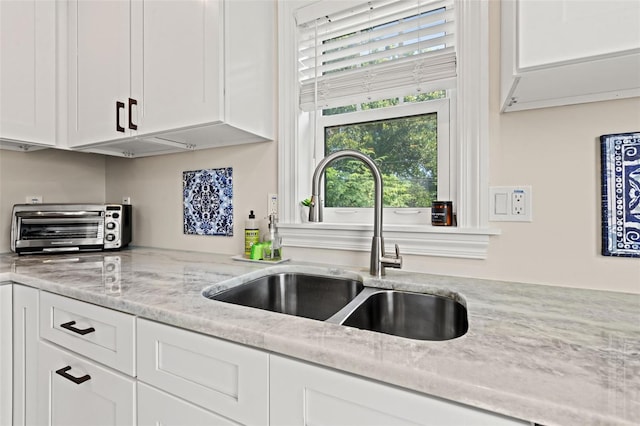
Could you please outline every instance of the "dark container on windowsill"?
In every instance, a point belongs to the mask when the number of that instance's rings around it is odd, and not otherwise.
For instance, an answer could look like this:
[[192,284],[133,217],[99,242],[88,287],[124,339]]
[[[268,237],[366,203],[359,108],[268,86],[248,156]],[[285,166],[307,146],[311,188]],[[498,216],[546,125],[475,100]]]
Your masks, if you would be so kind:
[[431,224],[434,226],[453,226],[454,224],[453,206],[451,201],[435,201],[432,203],[431,216]]

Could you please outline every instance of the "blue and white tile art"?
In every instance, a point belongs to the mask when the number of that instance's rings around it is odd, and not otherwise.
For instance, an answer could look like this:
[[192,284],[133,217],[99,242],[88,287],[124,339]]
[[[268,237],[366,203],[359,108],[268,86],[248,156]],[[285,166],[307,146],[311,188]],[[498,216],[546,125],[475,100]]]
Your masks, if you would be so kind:
[[189,171],[183,172],[183,180],[184,234],[229,236],[233,236],[233,168],[225,168]]
[[603,237],[602,254],[608,256],[640,257],[640,133],[601,135],[602,193],[602,225]]

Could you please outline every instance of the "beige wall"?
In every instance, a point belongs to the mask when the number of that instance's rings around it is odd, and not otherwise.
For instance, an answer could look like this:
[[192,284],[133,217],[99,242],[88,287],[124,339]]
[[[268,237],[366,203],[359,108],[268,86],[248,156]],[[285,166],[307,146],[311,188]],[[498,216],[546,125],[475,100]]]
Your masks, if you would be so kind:
[[[120,199],[124,196],[131,196],[134,214],[133,229],[133,245],[234,254],[242,254],[244,245],[244,219],[248,217],[250,210],[254,210],[258,219],[266,217],[268,193],[277,193],[277,145],[273,142],[261,143],[134,159],[127,159],[112,157],[107,159],[107,181],[106,192],[107,198]],[[183,220],[182,171],[218,168],[233,167],[234,237],[214,236],[184,235],[182,226]]]
[[30,152],[20,152],[0,150],[0,253],[10,252],[10,237],[11,215],[13,204],[25,203],[25,197],[31,195],[43,195],[43,202],[61,203],[78,202],[92,202],[101,203],[105,202],[105,157],[98,155],[50,149]]

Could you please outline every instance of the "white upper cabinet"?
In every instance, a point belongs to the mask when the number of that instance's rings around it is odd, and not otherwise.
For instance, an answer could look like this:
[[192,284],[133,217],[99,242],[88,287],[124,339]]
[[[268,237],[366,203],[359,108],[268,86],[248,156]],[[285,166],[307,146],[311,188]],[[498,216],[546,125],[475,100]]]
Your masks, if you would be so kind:
[[220,74],[217,70],[220,66],[219,2],[215,1],[166,1],[149,0],[133,2],[133,21],[143,23],[132,27],[133,42],[132,63],[132,97],[142,101],[138,109],[139,131],[143,133],[162,132],[172,128],[182,128],[214,121],[220,116]]
[[107,140],[128,137],[131,133],[128,123],[128,101],[130,97],[130,6],[128,1],[74,1],[68,3],[68,74],[69,81],[68,112],[68,138],[70,147]]
[[0,145],[5,148],[20,148],[24,143],[46,146],[54,146],[56,142],[56,39],[56,1],[24,0],[1,0],[0,5]]
[[216,0],[191,0],[175,1],[129,0],[81,2],[72,0],[69,7],[69,147],[108,154],[135,157],[273,139],[274,60],[275,44],[275,1],[260,0],[236,2]]
[[501,2],[501,103],[502,111],[513,111],[629,97],[640,96],[640,2],[625,0],[566,0],[548,1],[526,0],[508,0]]

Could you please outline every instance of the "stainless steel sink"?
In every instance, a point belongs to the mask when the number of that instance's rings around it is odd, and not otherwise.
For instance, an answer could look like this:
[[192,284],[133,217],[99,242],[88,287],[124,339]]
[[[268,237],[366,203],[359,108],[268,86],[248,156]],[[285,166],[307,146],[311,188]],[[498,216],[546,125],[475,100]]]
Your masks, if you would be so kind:
[[413,339],[441,341],[456,338],[466,334],[468,327],[467,310],[465,306],[451,298],[435,295],[388,290],[373,292],[363,301],[356,306],[354,310],[347,314],[340,323],[344,325]]
[[463,301],[456,300],[457,296],[450,297],[370,287],[365,287],[358,276],[325,276],[320,274],[292,272],[276,272],[221,291],[217,285],[202,290],[204,297],[214,300],[291,315],[413,339],[438,341],[453,339],[464,335],[468,329],[467,309]]
[[211,299],[286,314],[324,321],[333,315],[349,303],[364,287],[361,281],[347,278],[310,275],[298,273],[278,273],[265,276],[219,293],[210,295],[205,291],[203,295]]

